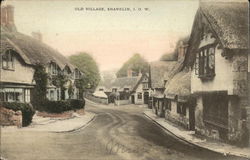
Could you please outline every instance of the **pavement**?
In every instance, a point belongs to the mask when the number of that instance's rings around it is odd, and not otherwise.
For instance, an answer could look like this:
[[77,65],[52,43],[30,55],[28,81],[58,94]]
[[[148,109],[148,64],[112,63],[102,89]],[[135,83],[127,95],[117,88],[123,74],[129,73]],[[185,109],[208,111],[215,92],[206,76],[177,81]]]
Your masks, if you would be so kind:
[[85,127],[94,119],[95,115],[94,113],[87,112],[86,111],[84,115],[80,115],[76,113],[73,113],[73,116],[69,118],[52,118],[37,116],[36,113],[33,117],[32,122],[29,126],[20,128],[15,127],[17,126],[12,126],[2,127],[2,132],[12,132],[10,131],[16,132],[17,130],[24,131],[37,131],[56,132],[71,132],[82,128]]
[[169,133],[169,132],[173,134],[173,135],[182,140],[199,147],[210,150],[215,152],[220,153],[224,155],[232,155],[246,158],[250,159],[250,149],[249,147],[243,148],[238,147],[224,143],[216,141],[210,141],[204,138],[203,139],[198,137],[195,133],[195,131],[192,131],[186,130],[170,122],[163,118],[161,118],[155,115],[150,109],[146,109],[144,112],[145,116],[154,122]]

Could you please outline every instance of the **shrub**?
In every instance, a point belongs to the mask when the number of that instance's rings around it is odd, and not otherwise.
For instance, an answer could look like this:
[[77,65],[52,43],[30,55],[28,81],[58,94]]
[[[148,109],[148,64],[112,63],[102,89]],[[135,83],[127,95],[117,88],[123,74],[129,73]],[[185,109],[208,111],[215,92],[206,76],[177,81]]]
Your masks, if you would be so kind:
[[35,113],[35,109],[34,111],[33,106],[27,103],[13,102],[1,102],[1,106],[6,107],[4,108],[10,109],[16,111],[20,110],[22,113],[22,126],[28,126],[32,121],[33,116]]
[[84,109],[85,105],[85,100],[83,99],[80,100],[76,99],[72,99],[68,100],[70,103],[70,107],[71,105],[72,109]]
[[41,111],[44,111],[50,113],[61,113],[66,111],[80,109],[84,109],[85,103],[85,101],[84,100],[70,99],[69,100],[57,101],[52,101],[46,100],[43,102],[41,107],[39,107],[40,112]]

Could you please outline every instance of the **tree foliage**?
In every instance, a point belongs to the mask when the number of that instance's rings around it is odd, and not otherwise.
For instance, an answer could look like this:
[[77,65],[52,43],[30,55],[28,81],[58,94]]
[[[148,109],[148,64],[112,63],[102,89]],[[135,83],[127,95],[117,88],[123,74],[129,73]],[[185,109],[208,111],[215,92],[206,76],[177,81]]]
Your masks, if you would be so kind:
[[92,56],[87,53],[82,52],[75,55],[70,56],[69,58],[70,62],[76,66],[84,74],[83,79],[82,78],[79,82],[81,86],[77,87],[80,88],[84,88],[82,89],[91,88],[95,88],[98,84],[100,80],[100,75],[98,66],[96,62]]
[[139,54],[137,53],[133,55],[128,61],[124,63],[122,67],[120,68],[116,74],[117,77],[123,77],[127,76],[127,70],[130,69],[137,74],[141,71],[143,73],[147,73],[149,69],[149,65],[148,62]]

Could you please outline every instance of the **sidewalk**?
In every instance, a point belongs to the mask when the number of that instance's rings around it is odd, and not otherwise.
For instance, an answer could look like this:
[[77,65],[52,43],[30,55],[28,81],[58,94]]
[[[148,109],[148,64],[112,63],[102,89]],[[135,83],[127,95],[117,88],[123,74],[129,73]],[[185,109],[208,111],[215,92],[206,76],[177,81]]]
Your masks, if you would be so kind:
[[154,113],[151,112],[153,111],[148,109],[144,111],[145,116],[159,125],[166,130],[171,133],[178,138],[184,141],[199,147],[203,148],[216,152],[226,155],[232,155],[241,157],[248,158],[250,159],[250,148],[242,148],[230,145],[225,143],[208,141],[205,139],[198,138],[195,134],[194,131],[188,131],[181,128],[175,126],[170,123],[172,122],[169,122],[163,118],[161,118],[157,117]]
[[74,113],[73,117],[69,118],[46,118],[35,115],[34,116],[32,122],[29,126],[21,128],[18,128],[14,126],[3,127],[2,126],[1,131],[5,132],[18,131],[16,130],[25,131],[37,131],[56,132],[69,132],[77,130],[87,126],[90,122],[94,119],[95,115],[94,113],[85,112],[85,114],[80,116],[76,113]]

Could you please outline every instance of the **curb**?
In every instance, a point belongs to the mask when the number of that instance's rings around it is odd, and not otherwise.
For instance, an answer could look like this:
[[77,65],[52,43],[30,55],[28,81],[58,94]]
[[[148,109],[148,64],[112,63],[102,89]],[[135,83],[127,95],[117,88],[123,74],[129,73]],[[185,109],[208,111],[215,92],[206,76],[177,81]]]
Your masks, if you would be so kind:
[[171,131],[160,124],[155,120],[148,115],[144,112],[143,111],[144,116],[149,119],[153,121],[156,124],[162,129],[172,134],[172,135],[180,140],[185,142],[189,144],[190,145],[191,145],[201,148],[214,152],[225,155],[225,156],[228,155],[240,157],[250,159],[250,156],[239,154],[235,153],[237,154],[229,153],[231,152],[226,153],[215,150],[201,145],[191,142],[175,134],[173,133],[175,132],[171,132]]
[[89,121],[81,126],[70,130],[64,131],[50,131],[53,133],[67,133],[77,131],[82,129],[86,127],[95,119],[96,115],[94,113],[93,117],[91,117]]

